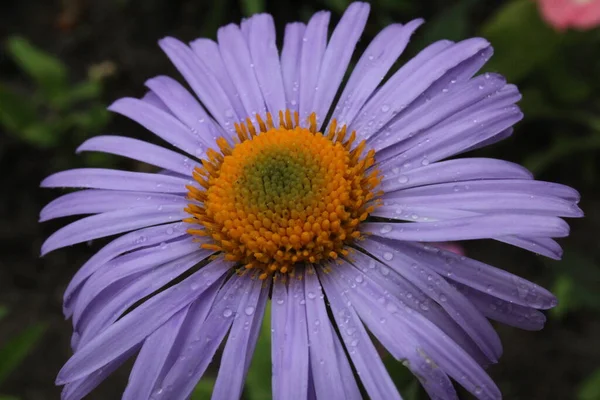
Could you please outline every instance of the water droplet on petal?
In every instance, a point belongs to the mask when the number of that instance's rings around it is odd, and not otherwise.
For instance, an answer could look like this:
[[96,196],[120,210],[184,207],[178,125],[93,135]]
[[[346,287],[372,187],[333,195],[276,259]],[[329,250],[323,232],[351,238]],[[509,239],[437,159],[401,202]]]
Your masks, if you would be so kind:
[[251,306],[250,306],[245,309],[245,314],[249,316],[251,316],[254,312],[255,308]]
[[226,308],[223,312],[223,316],[227,318],[228,317],[230,317],[233,313],[231,309]]
[[388,261],[392,260],[393,258],[393,254],[390,252],[386,252],[383,254],[383,258]]

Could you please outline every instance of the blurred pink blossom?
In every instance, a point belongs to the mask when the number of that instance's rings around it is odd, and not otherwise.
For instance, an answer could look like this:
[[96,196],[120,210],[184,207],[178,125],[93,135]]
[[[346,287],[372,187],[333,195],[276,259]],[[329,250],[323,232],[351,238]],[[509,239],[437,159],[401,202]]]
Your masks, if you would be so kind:
[[562,30],[569,28],[584,29],[590,29],[600,24],[600,0],[538,0],[539,5],[543,18],[551,25],[557,29]]
[[450,251],[459,255],[465,255],[465,251],[463,247],[459,244],[455,242],[441,242],[437,243],[433,243],[433,245],[440,248],[445,250]]

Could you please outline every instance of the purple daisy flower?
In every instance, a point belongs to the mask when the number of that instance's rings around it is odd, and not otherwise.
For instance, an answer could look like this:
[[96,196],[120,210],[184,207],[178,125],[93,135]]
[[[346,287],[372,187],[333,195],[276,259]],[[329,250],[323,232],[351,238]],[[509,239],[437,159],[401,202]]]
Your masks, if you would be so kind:
[[522,115],[515,103],[521,98],[517,88],[495,74],[475,75],[493,52],[486,39],[434,42],[384,81],[422,20],[388,26],[369,43],[345,85],[341,83],[370,11],[367,3],[352,3],[328,38],[329,12],[317,12],[308,23],[287,24],[281,55],[277,50],[272,16],[261,14],[218,30],[218,43],[202,38],[187,45],[169,37],[159,43],[188,83],[194,94],[166,75],[147,80],[149,91],[142,99],[126,98],[116,101],[109,109],[133,119],[175,148],[167,148],[122,136],[99,136],[84,142],[77,151],[96,151],[120,155],[159,167],[162,172],[146,173],[101,169],[78,169],[55,173],[42,182],[43,187],[87,188],[58,197],[41,211],[41,220],[93,213],[57,231],[43,244],[42,253],[99,238],[122,234],[96,253],[76,274],[65,292],[64,313],[73,320],[73,355],[60,372],[56,383],[64,386],[63,399],[81,399],[131,356],[137,356],[123,399],[187,399],[221,344],[225,341],[213,399],[239,399],[267,304],[271,300],[273,399],[361,399],[360,383],[371,399],[401,399],[375,347],[373,337],[416,375],[432,399],[457,399],[452,379],[480,399],[500,399],[501,393],[483,369],[500,358],[501,343],[488,319],[529,330],[542,329],[546,317],[538,310],[556,306],[556,298],[543,288],[507,272],[432,245],[436,242],[490,238],[558,259],[562,249],[552,238],[566,236],[570,229],[560,217],[581,217],[577,191],[562,185],[534,180],[526,169],[502,160],[453,156],[505,139]]

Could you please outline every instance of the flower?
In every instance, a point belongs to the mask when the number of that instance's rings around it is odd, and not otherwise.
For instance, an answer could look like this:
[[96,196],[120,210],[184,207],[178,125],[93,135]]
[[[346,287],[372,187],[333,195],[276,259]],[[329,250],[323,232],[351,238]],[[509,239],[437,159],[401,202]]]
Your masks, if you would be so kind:
[[539,0],[539,5],[543,18],[551,25],[560,30],[568,28],[589,29],[596,27],[600,24],[600,1],[596,0]]
[[122,234],[96,253],[76,274],[65,292],[64,313],[73,320],[73,355],[57,376],[65,399],[81,399],[127,359],[138,353],[123,399],[187,399],[221,344],[225,341],[213,399],[239,399],[267,302],[271,301],[273,399],[360,399],[354,370],[371,399],[400,399],[370,335],[415,374],[433,399],[457,399],[451,378],[479,398],[500,398],[500,392],[483,368],[497,361],[503,348],[488,319],[529,330],[541,329],[546,318],[539,310],[556,306],[556,298],[544,289],[512,274],[427,243],[490,238],[558,259],[562,249],[552,238],[566,236],[569,228],[560,217],[581,217],[577,191],[562,185],[534,180],[528,171],[513,163],[487,158],[447,158],[505,139],[522,115],[515,103],[521,98],[517,88],[495,74],[474,75],[493,53],[489,43],[480,37],[456,43],[444,40],[433,43],[384,81],[422,20],[388,26],[370,42],[334,103],[353,52],[368,18],[369,4],[352,3],[328,39],[329,12],[318,12],[306,23],[287,24],[282,51],[278,54],[272,17],[264,13],[218,30],[218,43],[202,38],[187,45],[168,37],[159,43],[195,93],[197,99],[176,81],[163,75],[146,81],[150,91],[141,99],[123,98],[109,108],[136,121],[176,149],[121,136],[99,136],[84,142],[77,151],[97,151],[120,155],[159,167],[163,172],[149,173],[84,168],[55,173],[41,182],[43,187],[88,188],[61,196],[42,209],[41,220],[93,213],[59,230],[44,242],[41,253],[99,238]]

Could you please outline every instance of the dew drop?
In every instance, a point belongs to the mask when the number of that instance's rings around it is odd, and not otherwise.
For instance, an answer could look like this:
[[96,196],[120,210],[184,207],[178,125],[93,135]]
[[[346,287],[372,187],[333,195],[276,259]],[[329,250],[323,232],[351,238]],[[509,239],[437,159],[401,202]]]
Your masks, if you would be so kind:
[[398,182],[402,184],[408,183],[409,179],[408,176],[404,175],[402,175],[398,178]]
[[279,299],[275,302],[280,305],[284,304],[284,300],[283,299]]
[[233,313],[231,309],[226,308],[223,312],[223,316],[227,318],[228,317],[230,317]]
[[390,106],[388,105],[384,105],[381,107],[381,111],[384,112],[384,113],[389,111],[390,110]]
[[358,283],[362,283],[363,281],[363,277],[362,275],[358,275],[355,277],[355,281]]
[[380,233],[384,234],[388,233],[392,231],[392,226],[390,224],[386,224],[382,226],[380,230]]
[[315,293],[313,292],[308,292],[308,298],[311,299],[315,299],[316,297]]
[[390,252],[386,252],[383,254],[383,258],[388,261],[392,260],[393,258],[393,254]]
[[246,306],[245,313],[246,315],[251,316],[254,312],[255,308],[251,306],[247,307]]

